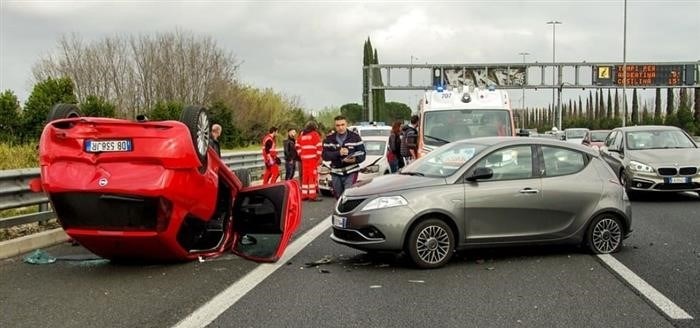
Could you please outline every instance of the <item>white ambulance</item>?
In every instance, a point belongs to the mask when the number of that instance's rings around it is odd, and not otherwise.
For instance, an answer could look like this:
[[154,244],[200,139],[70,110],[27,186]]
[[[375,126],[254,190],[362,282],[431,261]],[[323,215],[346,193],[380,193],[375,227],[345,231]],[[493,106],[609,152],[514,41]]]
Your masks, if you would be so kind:
[[419,104],[420,124],[418,142],[418,148],[421,155],[447,143],[459,140],[478,137],[501,136],[515,136],[515,126],[509,96],[505,90],[497,90],[492,87],[485,89],[464,86],[450,90],[444,90],[438,89],[426,92]]

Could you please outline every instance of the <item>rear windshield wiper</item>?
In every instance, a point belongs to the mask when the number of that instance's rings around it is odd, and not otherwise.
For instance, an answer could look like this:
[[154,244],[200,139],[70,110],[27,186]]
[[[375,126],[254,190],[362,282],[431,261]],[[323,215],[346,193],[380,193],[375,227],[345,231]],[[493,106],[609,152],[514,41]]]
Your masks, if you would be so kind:
[[441,142],[444,144],[446,144],[450,143],[450,141],[436,137],[428,135],[424,135],[425,139],[426,138],[432,139],[436,141]]

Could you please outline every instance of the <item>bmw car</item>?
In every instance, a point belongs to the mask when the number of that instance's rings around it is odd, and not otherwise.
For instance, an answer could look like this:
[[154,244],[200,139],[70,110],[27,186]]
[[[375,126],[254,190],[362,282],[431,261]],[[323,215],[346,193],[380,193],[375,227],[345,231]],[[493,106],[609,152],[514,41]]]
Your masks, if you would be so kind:
[[96,255],[115,260],[183,261],[218,255],[228,250],[255,261],[277,261],[300,222],[301,213],[299,184],[294,180],[267,186],[247,187],[227,166],[209,145],[210,122],[205,108],[194,106],[185,107],[179,121],[148,121],[144,116],[134,121],[129,120],[80,116],[76,104],[58,104],[52,110],[39,142],[41,178],[32,182],[32,190],[46,192],[62,227],[69,236]]
[[455,250],[491,246],[543,244],[582,244],[594,253],[608,253],[620,251],[624,238],[630,236],[632,218],[630,202],[614,173],[595,151],[587,147],[542,138],[489,137],[463,140],[444,145],[405,167],[397,174],[381,176],[349,188],[338,201],[331,217],[333,229],[331,239],[338,243],[369,252],[376,251],[405,252],[420,268],[435,268],[447,264]]
[[625,187],[630,198],[634,198],[643,193],[692,191],[700,194],[700,149],[691,137],[681,129],[673,126],[633,126],[614,129],[606,139],[605,146],[601,148],[601,156],[612,168],[616,174],[621,184]]

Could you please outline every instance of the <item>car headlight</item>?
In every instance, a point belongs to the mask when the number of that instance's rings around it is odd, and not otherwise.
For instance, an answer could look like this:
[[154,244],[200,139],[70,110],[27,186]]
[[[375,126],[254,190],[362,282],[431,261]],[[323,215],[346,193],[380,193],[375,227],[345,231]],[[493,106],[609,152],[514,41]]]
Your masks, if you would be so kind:
[[362,208],[362,211],[394,207],[399,206],[404,206],[409,203],[401,196],[386,196],[384,197],[379,197],[374,199],[367,204]]
[[365,173],[366,174],[371,173],[375,173],[379,172],[379,165],[371,165],[361,169],[361,173]]
[[649,173],[654,172],[654,169],[650,166],[646,164],[640,162],[634,161],[630,161],[629,166],[630,170],[640,172],[645,172]]

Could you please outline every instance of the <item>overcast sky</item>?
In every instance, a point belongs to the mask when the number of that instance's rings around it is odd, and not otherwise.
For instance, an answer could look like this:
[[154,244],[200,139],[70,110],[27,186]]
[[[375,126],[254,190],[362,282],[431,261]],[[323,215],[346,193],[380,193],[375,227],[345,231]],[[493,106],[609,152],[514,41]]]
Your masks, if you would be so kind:
[[[528,61],[552,61],[552,27],[544,23],[551,20],[563,21],[556,29],[556,61],[622,61],[623,17],[623,0],[451,1],[182,1],[173,0],[65,1],[0,0],[0,90],[12,89],[24,103],[32,88],[31,68],[42,56],[56,50],[57,39],[63,34],[76,32],[89,41],[116,34],[123,35],[172,31],[178,28],[213,37],[220,46],[232,52],[242,63],[239,74],[240,81],[261,88],[270,87],[281,93],[299,96],[304,107],[311,110],[353,102],[362,103],[362,45],[369,35],[379,54],[380,64],[409,63],[411,56],[419,58],[413,63],[489,63],[522,62],[519,52],[529,51]],[[700,0],[628,0],[627,61],[700,61]],[[542,105],[551,99],[551,91],[528,91],[528,105]],[[415,103],[419,92],[387,92],[387,100]],[[521,98],[520,91],[510,96],[518,104]]]

